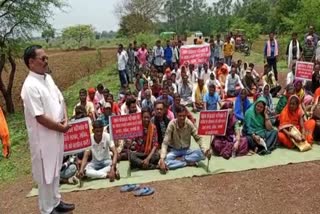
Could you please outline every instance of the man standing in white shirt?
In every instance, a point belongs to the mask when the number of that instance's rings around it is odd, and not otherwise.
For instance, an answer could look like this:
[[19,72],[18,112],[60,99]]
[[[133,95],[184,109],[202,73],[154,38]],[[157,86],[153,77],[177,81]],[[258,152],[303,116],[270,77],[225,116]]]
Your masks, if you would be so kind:
[[128,56],[125,50],[124,49],[122,44],[119,44],[118,49],[117,57],[118,63],[118,69],[120,81],[122,87],[128,84],[127,73],[126,68],[128,61]]
[[26,125],[28,132],[32,164],[32,172],[34,180],[38,184],[39,194],[39,206],[41,214],[58,213],[70,212],[76,207],[72,204],[67,204],[61,201],[61,196],[59,192],[60,171],[62,164],[64,148],[64,137],[63,133],[67,132],[70,127],[68,121],[64,99],[61,93],[50,75],[46,73],[48,70],[48,57],[42,47],[34,45],[27,48],[24,53],[24,62],[30,71],[22,87],[21,96],[23,101]]

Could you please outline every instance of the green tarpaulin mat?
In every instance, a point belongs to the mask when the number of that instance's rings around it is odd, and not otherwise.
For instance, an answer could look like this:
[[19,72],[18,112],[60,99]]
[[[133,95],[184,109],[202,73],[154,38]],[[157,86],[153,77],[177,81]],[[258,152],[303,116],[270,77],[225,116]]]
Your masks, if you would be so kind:
[[[313,145],[313,149],[303,153],[296,150],[291,150],[283,148],[279,148],[273,151],[271,155],[263,156],[258,155],[238,157],[226,160],[221,157],[212,156],[209,166],[209,172],[207,172],[207,160],[201,162],[198,167],[188,167],[170,171],[165,175],[160,174],[159,170],[143,171],[132,171],[131,176],[127,178],[128,161],[120,161],[119,167],[121,179],[112,183],[106,179],[85,181],[82,189],[74,185],[61,185],[60,190],[62,192],[83,191],[93,189],[100,189],[128,184],[141,183],[146,183],[156,181],[169,180],[187,177],[198,176],[202,176],[230,172],[235,172],[247,170],[263,168],[275,166],[286,165],[292,163],[298,163],[310,161],[320,160],[320,145]],[[36,196],[38,193],[37,189],[33,188],[27,196],[28,197]],[[205,135],[203,141],[209,146],[210,137]],[[197,145],[192,138],[192,147],[197,149]],[[199,113],[195,115],[198,122]]]
[[[210,174],[215,174],[229,172],[233,172],[277,166],[310,161],[320,160],[320,146],[314,145],[312,150],[302,153],[298,151],[281,148],[276,149],[271,155],[263,156],[256,155],[232,158],[228,160],[218,157],[213,156],[210,161],[209,168],[209,172],[206,171],[207,160],[201,162],[198,167],[188,167],[170,171],[165,175],[160,174],[158,170],[144,171],[132,171],[131,177],[127,177],[128,161],[124,161],[120,162],[119,171],[120,169],[121,179],[112,183],[106,179],[85,181],[82,188],[72,185],[63,185],[59,188],[61,192],[81,191],[93,189],[100,189],[127,184],[140,183],[146,183],[156,181],[168,180],[196,176],[202,176]],[[27,197],[36,196],[38,193],[37,189],[32,189],[32,190]],[[210,138],[206,138],[207,143]]]

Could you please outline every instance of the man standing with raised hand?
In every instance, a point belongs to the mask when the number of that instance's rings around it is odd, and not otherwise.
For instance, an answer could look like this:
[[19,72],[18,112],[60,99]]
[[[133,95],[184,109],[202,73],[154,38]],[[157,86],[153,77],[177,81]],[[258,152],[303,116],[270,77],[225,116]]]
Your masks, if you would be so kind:
[[61,201],[61,197],[59,190],[60,171],[62,163],[64,148],[64,133],[71,127],[68,123],[66,109],[63,96],[50,75],[46,73],[48,69],[48,57],[41,46],[34,45],[27,48],[24,53],[24,62],[30,71],[22,87],[21,96],[23,101],[26,124],[28,132],[32,163],[32,172],[34,180],[37,182],[39,191],[39,206],[41,214],[58,213],[70,212],[76,207],[72,204],[67,204]]

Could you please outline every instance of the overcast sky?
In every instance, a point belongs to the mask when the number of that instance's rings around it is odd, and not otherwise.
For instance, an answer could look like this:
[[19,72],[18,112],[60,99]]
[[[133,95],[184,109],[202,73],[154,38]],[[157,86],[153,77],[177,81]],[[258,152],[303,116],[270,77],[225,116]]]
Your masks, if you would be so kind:
[[[91,24],[99,31],[107,30],[108,31],[112,30],[115,31],[119,29],[118,25],[119,21],[114,12],[114,5],[121,0],[68,0],[69,7],[64,8],[64,11],[55,11],[53,17],[50,21],[54,28],[59,31],[65,27],[74,25],[79,24]],[[214,0],[207,0],[207,2],[211,4]]]

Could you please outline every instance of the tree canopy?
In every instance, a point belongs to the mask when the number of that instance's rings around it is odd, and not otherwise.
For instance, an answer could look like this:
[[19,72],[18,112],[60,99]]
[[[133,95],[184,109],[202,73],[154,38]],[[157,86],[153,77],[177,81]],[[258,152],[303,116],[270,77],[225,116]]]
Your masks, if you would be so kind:
[[[320,1],[308,0],[218,0],[209,5],[206,0],[154,0],[150,1],[144,0],[123,0],[116,6],[116,13],[121,17],[120,32],[128,32],[122,35],[133,35],[139,32],[150,31],[150,25],[140,26],[124,24],[130,22],[153,23],[152,32],[157,33],[164,31],[174,31],[179,35],[195,31],[201,31],[207,36],[217,32],[227,32],[237,28],[243,29],[248,32],[253,39],[261,33],[267,33],[272,31],[278,33],[288,33],[294,31],[301,33],[305,32],[308,25],[314,25],[316,29],[320,29],[320,20],[317,15],[320,7]],[[153,2],[153,4],[145,2]]]
[[96,37],[95,31],[92,25],[77,25],[75,26],[71,26],[63,29],[62,32],[62,38],[65,40],[75,40],[78,44],[79,48],[81,46],[81,42],[88,38],[90,40]]
[[[55,8],[61,8],[66,5],[63,0],[43,0],[39,1],[11,0],[0,0],[0,72],[0,90],[5,100],[7,112],[12,113],[14,112],[14,106],[12,100],[12,90],[16,67],[15,59],[19,54],[21,49],[20,48],[21,41],[28,39],[34,30],[40,31],[49,26],[47,20],[52,14],[52,10]],[[6,63],[9,63],[11,69],[10,70],[8,81],[4,81],[2,74]]]

